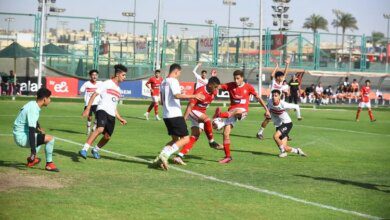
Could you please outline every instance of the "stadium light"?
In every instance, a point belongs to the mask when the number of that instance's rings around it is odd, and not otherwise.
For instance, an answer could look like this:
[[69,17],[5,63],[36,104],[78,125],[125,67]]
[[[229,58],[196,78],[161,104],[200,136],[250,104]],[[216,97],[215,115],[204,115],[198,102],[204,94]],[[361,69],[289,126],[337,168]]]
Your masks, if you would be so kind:
[[288,26],[292,23],[292,20],[286,20],[290,17],[289,16],[287,13],[287,12],[289,9],[290,8],[288,4],[291,1],[289,0],[274,0],[273,2],[277,4],[271,6],[273,10],[276,13],[272,14],[273,20],[273,26],[279,26],[279,31],[281,31],[288,30]]
[[387,53],[386,56],[386,64],[385,71],[388,72],[389,66],[389,56],[390,52],[388,51],[389,47],[389,32],[390,18],[390,14],[384,14],[383,16],[387,21],[387,37],[386,52]]
[[214,24],[214,20],[208,19],[210,20],[205,20],[205,23],[209,25],[210,26],[209,31],[209,38],[211,38],[211,33],[212,25]]
[[228,41],[227,44],[227,63],[228,63],[230,58],[229,51],[229,41],[230,23],[231,7],[231,6],[235,6],[236,5],[236,1],[234,0],[223,0],[223,5],[227,5],[228,7],[228,19],[227,36]]
[[7,22],[7,36],[8,34],[7,39],[7,45],[10,37],[10,23],[15,21],[15,18],[11,17],[8,17],[3,20],[6,22]]

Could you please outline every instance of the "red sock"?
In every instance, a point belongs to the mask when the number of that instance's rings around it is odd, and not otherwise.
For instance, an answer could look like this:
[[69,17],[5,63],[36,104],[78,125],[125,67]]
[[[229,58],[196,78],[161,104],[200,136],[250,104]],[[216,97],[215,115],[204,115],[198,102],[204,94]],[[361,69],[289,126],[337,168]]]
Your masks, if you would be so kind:
[[158,115],[158,103],[155,103],[154,105],[154,109],[155,115]]
[[372,110],[368,110],[368,113],[371,121],[374,120],[374,117],[372,113]]
[[222,118],[229,118],[231,116],[230,112],[223,112],[221,113],[220,113],[219,117]]
[[186,155],[192,148],[194,144],[198,139],[198,137],[194,136],[190,136],[190,140],[189,143],[188,143],[181,149],[180,153],[183,153],[181,154]]
[[227,139],[223,141],[223,144],[225,153],[225,157],[231,157],[230,152],[230,139]]
[[356,115],[356,120],[358,120],[360,116],[361,109],[358,109]]
[[213,135],[212,124],[210,119],[206,119],[208,120],[204,122],[204,130],[206,135],[208,139],[208,140],[212,140],[213,139]]

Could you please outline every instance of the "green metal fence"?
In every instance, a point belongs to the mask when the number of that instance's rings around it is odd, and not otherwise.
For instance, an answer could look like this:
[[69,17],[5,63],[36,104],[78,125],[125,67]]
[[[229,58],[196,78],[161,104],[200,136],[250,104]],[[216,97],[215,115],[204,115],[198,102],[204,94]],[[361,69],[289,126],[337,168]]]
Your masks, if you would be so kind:
[[[164,21],[161,39],[161,66],[164,67],[174,62],[186,65],[194,65],[198,62],[203,62],[205,66],[210,66],[220,68],[254,68],[258,66],[258,56],[260,51],[263,55],[263,67],[272,67],[276,61],[283,67],[286,57],[291,57],[291,67],[308,70],[336,71],[349,72],[385,72],[384,56],[375,52],[368,53],[367,42],[367,37],[363,35],[345,35],[344,38],[341,34],[286,31],[281,31],[266,29],[262,30],[263,47],[259,49],[259,29],[255,28],[231,27],[202,24],[173,23]],[[133,22],[129,20],[114,20],[91,17],[83,17],[48,15],[46,25],[46,33],[44,45],[51,44],[65,51],[60,53],[51,51],[44,52],[45,64],[55,70],[84,77],[87,76],[88,70],[94,68],[99,70],[102,78],[108,78],[112,70],[112,66],[121,62],[129,68],[129,79],[135,79],[150,75],[154,67],[156,52],[156,22]],[[0,13],[0,49],[4,48],[15,40],[23,46],[38,52],[40,37],[40,14]],[[13,18],[8,23],[6,18]]]

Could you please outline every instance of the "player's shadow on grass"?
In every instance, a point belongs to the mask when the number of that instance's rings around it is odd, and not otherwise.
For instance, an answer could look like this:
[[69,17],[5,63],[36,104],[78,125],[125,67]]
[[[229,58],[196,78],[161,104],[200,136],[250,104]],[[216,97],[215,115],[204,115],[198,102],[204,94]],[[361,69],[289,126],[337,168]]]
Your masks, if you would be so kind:
[[[230,134],[230,136],[240,137],[244,138],[253,139],[257,139],[257,137],[253,136],[246,135],[234,134]],[[272,138],[268,138],[264,137],[264,139],[270,139]]]
[[61,149],[54,149],[54,153],[57,153],[64,156],[71,158],[72,161],[75,162],[80,162],[80,157],[77,152],[70,151],[66,151]]
[[123,116],[123,118],[126,118],[140,120],[144,121],[147,120],[143,117],[140,117],[128,116]]
[[316,177],[305,175],[294,175],[296,176],[314,179],[315,180],[323,181],[334,182],[339,183],[345,185],[351,185],[367,189],[379,191],[387,193],[390,193],[390,190],[384,190],[377,187],[390,187],[389,185],[373,184],[369,183],[365,183],[347,180],[339,179],[324,177]]
[[6,161],[0,160],[0,167],[8,167],[15,168],[21,170],[26,170],[27,168],[25,163],[18,162],[14,161]]
[[264,152],[256,151],[243,150],[235,149],[230,150],[234,152],[250,153],[251,153],[255,155],[259,155],[268,156],[276,157],[278,155]]
[[49,128],[50,131],[56,131],[68,133],[73,134],[85,134],[85,133],[77,131],[70,130],[66,129]]
[[352,122],[356,121],[351,119],[337,118],[330,118],[328,117],[324,119],[328,120],[339,121],[344,121]]
[[104,155],[100,155],[101,159],[105,159],[110,160],[122,162],[132,163],[146,165],[147,165],[151,164],[145,161],[140,161],[129,159],[124,158],[126,157],[119,157],[121,156],[115,157]]

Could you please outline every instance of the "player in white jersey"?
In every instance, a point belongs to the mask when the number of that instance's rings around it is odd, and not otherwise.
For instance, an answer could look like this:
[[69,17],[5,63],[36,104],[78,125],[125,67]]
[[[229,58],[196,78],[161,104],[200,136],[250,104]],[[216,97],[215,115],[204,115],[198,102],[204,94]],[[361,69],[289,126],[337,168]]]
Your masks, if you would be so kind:
[[169,169],[168,168],[168,160],[170,156],[190,141],[188,134],[187,126],[182,113],[181,108],[180,99],[190,99],[194,98],[202,101],[204,99],[204,95],[199,93],[191,95],[181,94],[180,85],[178,79],[181,73],[181,66],[178,64],[171,64],[168,77],[164,79],[161,85],[161,100],[163,107],[163,119],[168,131],[168,135],[170,135],[172,139],[168,142],[161,152],[156,158],[153,163],[155,165],[160,167],[165,170]]
[[[276,65],[274,70],[271,75],[271,80],[270,91],[277,90],[278,90],[281,92],[282,92],[283,86],[283,82],[288,73],[288,68],[290,63],[290,59],[287,59],[285,62],[285,68],[284,72],[278,70],[279,67],[277,62],[275,62]],[[264,131],[264,130],[270,121],[271,119],[267,117],[265,117],[257,134],[256,135],[257,138],[261,140],[265,137],[263,135]],[[272,99],[272,94],[271,95],[270,93],[269,100]]]
[[207,76],[207,72],[206,70],[202,70],[200,76],[197,72],[197,70],[202,64],[203,63],[198,63],[193,70],[193,73],[196,79],[195,90],[196,90],[201,87],[207,85],[208,81]]
[[91,108],[92,104],[97,96],[101,96],[97,107],[96,117],[97,119],[97,128],[89,136],[87,140],[79,154],[85,159],[87,158],[87,152],[93,143],[100,134],[103,134],[103,136],[96,146],[90,151],[95,159],[100,159],[99,151],[110,139],[113,133],[115,125],[115,119],[117,118],[122,125],[127,124],[127,121],[121,117],[117,109],[117,105],[120,99],[121,95],[121,90],[118,84],[125,80],[126,76],[127,68],[120,64],[114,65],[115,72],[114,77],[109,80],[104,81],[94,93],[91,97],[88,104],[87,108],[83,111],[83,117],[87,117]]
[[300,109],[298,105],[290,103],[284,102],[286,101],[281,100],[281,90],[272,90],[271,94],[273,99],[269,99],[267,106],[271,114],[271,118],[276,128],[276,132],[274,133],[273,138],[279,148],[280,152],[279,157],[286,157],[288,153],[295,153],[302,156],[307,156],[300,148],[293,148],[288,145],[288,135],[291,130],[293,126],[291,119],[286,110],[293,109],[296,111],[297,116],[298,120],[301,120]]
[[[90,99],[92,95],[102,82],[101,81],[97,81],[99,71],[95,69],[93,69],[89,71],[90,80],[85,82],[80,88],[79,93],[84,93],[84,102],[85,100],[84,111],[88,105]],[[99,101],[99,96],[97,96],[92,104],[90,111],[87,118],[87,130],[86,134],[89,135],[91,131],[91,127],[92,115],[93,113],[95,117],[93,130],[97,129],[96,128],[96,111],[97,105]]]

